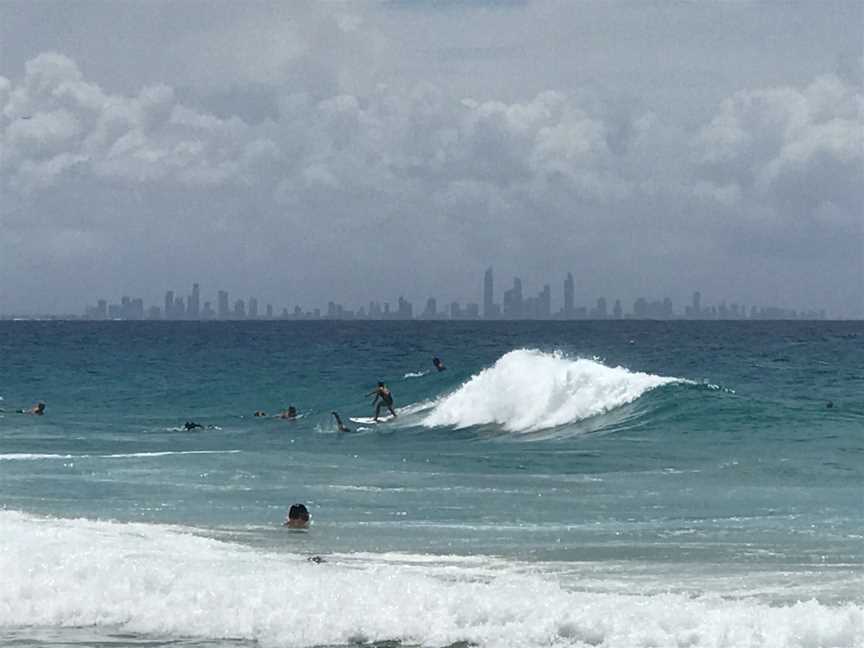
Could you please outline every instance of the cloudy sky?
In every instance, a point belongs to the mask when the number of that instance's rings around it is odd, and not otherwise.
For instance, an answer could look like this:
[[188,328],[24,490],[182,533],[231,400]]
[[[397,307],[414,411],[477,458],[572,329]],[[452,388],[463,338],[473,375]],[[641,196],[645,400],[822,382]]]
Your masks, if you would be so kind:
[[678,308],[699,288],[705,301],[826,309],[836,317],[864,317],[864,4],[860,0],[764,1],[437,0],[244,2],[180,0],[39,2],[0,2],[0,312],[82,312],[85,304],[130,294],[158,304],[167,288],[185,294],[195,280],[209,301],[220,288],[278,306],[324,306],[331,297],[350,306],[395,298],[480,301],[482,271],[493,264],[499,290],[517,273],[531,295],[550,282],[557,311],[564,273],[574,272],[578,304],[621,297],[628,311],[634,297],[672,298]]

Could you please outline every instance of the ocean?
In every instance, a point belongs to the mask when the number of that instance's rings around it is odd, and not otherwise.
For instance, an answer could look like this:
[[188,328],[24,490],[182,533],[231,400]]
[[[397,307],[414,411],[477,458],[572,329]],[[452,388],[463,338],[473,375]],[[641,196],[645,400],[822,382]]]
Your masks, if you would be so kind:
[[[0,642],[3,646],[376,647],[858,647],[864,646],[864,322],[654,322],[625,320],[586,322],[359,322],[311,321],[201,322],[0,322],[0,595]],[[348,423],[348,418],[372,415],[370,392],[380,379],[392,388],[398,419],[376,425]],[[302,532],[281,526],[291,504],[307,505],[313,524]],[[38,401],[48,404],[42,417],[14,413]],[[330,411],[336,410],[354,431],[339,434]],[[291,404],[300,412],[294,421],[272,418]],[[448,366],[442,373],[431,366],[436,355]],[[206,426],[187,432],[186,420]]]

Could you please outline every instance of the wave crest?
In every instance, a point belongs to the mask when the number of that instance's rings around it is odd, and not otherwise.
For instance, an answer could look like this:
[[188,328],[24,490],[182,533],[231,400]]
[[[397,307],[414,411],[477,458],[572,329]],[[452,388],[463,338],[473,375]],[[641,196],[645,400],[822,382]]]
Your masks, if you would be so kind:
[[507,352],[492,366],[475,375],[454,392],[438,400],[422,422],[426,427],[449,426],[460,428],[494,423],[511,432],[534,432],[575,422],[610,411],[633,401],[654,388],[668,384],[686,382],[681,379],[631,371],[622,367],[609,367],[595,360],[566,358],[561,352],[549,353],[531,349],[521,349]]

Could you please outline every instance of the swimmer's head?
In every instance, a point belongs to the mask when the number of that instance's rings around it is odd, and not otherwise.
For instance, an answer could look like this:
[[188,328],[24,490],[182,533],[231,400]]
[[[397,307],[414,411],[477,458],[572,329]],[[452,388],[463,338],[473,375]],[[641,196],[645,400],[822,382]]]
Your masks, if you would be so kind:
[[310,518],[309,512],[306,506],[300,502],[290,507],[285,525],[294,528],[304,528],[308,526]]

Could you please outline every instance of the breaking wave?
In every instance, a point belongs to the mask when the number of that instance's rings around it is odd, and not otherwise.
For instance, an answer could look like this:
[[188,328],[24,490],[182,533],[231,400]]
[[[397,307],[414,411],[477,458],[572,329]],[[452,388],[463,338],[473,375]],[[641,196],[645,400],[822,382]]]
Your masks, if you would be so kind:
[[785,605],[771,605],[748,598],[728,598],[711,594],[639,593],[638,586],[628,593],[583,591],[563,586],[555,577],[520,568],[520,564],[474,557],[437,566],[438,558],[417,556],[411,565],[369,555],[327,557],[326,562],[315,565],[299,554],[258,550],[238,544],[196,536],[184,527],[44,518],[0,510],[0,629],[89,627],[93,632],[247,640],[264,647],[282,646],[356,645],[390,640],[397,645],[447,646],[460,642],[484,648],[595,646],[626,648],[637,646],[748,646],[755,648],[857,646],[864,630],[864,608],[854,603],[831,606],[813,600]]
[[452,393],[439,399],[421,422],[427,427],[448,426],[460,428],[494,423],[511,432],[534,432],[576,422],[604,413],[632,402],[650,390],[668,384],[687,382],[681,379],[631,371],[622,367],[610,367],[594,360],[569,358],[560,352],[550,353],[528,349],[509,351],[492,366],[481,371]]

